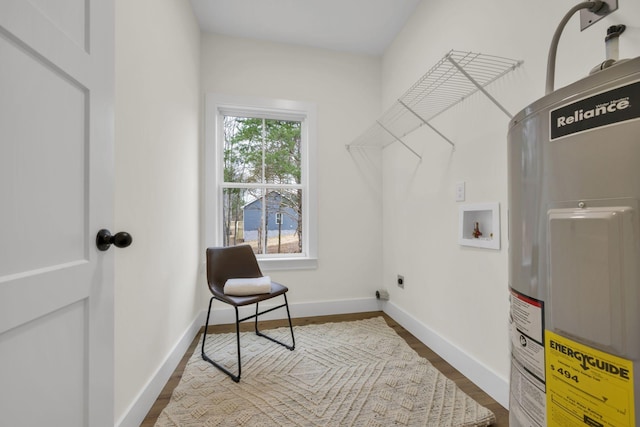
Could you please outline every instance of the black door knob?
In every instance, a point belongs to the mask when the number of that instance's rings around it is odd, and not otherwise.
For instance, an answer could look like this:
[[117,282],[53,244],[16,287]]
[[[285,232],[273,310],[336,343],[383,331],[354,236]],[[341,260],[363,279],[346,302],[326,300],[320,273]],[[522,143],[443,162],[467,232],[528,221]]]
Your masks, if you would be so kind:
[[132,242],[132,238],[130,234],[126,232],[119,232],[112,236],[110,231],[106,229],[101,229],[98,233],[96,237],[96,244],[97,248],[101,251],[107,251],[112,244],[120,248],[124,248],[129,246]]

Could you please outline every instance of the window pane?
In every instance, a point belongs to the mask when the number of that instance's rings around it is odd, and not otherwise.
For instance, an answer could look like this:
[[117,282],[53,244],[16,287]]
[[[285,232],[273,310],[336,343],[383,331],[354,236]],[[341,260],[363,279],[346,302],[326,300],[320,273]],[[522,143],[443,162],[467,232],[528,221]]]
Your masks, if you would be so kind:
[[241,189],[225,188],[223,192],[224,204],[224,216],[223,233],[225,246],[232,246],[242,244],[251,244],[255,254],[302,253],[302,207],[301,202],[302,190],[296,189]]
[[223,246],[236,246],[245,242],[244,223],[244,209],[245,205],[249,205],[262,199],[259,190],[253,190],[229,188],[224,188],[223,193]]
[[224,116],[224,182],[252,183],[257,183],[262,182],[263,170],[263,119],[248,118],[228,116]]
[[280,184],[299,184],[301,181],[301,159],[300,155],[301,131],[301,122],[295,121],[274,120],[270,119],[265,121],[265,179],[267,183]]
[[301,122],[294,121],[228,116],[224,116],[224,132],[225,136],[224,147],[224,182],[248,183],[301,184]]

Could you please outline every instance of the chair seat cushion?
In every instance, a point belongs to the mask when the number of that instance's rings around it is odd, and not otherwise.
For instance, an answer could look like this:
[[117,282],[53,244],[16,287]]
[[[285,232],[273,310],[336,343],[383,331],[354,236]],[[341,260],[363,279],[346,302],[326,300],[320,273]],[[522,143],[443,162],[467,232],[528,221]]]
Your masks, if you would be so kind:
[[243,296],[261,294],[267,294],[271,292],[271,280],[269,276],[262,276],[264,277],[250,278],[231,278],[226,281],[223,289],[225,295]]
[[252,295],[242,296],[225,295],[222,286],[210,285],[210,289],[214,296],[219,300],[235,306],[243,306],[266,300],[285,293],[288,291],[288,287],[276,282],[271,282],[271,291],[268,293]]

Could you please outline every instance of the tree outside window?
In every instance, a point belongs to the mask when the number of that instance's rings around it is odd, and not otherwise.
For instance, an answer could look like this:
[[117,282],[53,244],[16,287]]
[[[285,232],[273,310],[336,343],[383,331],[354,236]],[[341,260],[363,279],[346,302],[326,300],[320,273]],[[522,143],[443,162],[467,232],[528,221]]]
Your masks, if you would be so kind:
[[224,175],[222,187],[223,199],[223,245],[230,246],[249,243],[257,254],[303,253],[303,197],[301,147],[302,121],[223,115],[224,144],[223,151]]

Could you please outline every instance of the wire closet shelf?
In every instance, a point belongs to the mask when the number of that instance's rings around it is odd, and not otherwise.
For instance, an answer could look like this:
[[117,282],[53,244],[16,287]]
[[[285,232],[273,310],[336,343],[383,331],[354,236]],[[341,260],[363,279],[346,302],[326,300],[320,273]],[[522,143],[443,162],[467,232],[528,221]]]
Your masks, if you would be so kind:
[[473,94],[480,91],[487,97],[511,119],[512,115],[490,94],[486,91],[485,87],[517,68],[523,61],[478,53],[451,50],[390,107],[380,118],[352,143],[347,145],[347,149],[355,148],[384,147],[398,141],[420,159],[420,155],[403,141],[404,137],[418,128],[426,125],[455,148],[455,144],[429,123],[436,117]]

